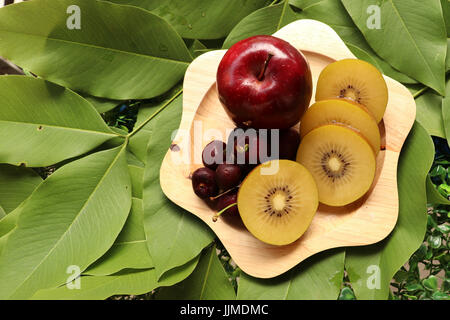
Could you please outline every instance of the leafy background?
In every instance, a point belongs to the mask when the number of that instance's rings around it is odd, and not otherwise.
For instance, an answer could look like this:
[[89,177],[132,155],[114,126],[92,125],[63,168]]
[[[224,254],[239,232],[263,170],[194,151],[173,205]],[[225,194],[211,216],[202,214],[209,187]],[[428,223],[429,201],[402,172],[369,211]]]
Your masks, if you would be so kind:
[[[0,77],[0,281],[0,299],[130,299],[215,299],[449,299],[449,205],[450,123],[450,53],[450,5],[448,0],[228,0],[109,0],[33,0],[0,8],[0,55],[22,68],[24,75]],[[281,276],[266,280],[253,278],[240,271],[207,226],[166,199],[159,186],[159,167],[181,118],[183,75],[192,60],[204,52],[229,47],[237,41],[256,34],[271,34],[297,19],[315,19],[330,25],[357,57],[373,64],[385,74],[405,84],[417,101],[417,120],[402,150],[398,171],[400,206],[399,219],[395,229],[385,240],[371,246],[331,250],[315,255]],[[82,30],[67,30],[67,7],[75,4],[81,8]],[[370,4],[380,7],[381,29],[367,28]],[[64,284],[81,275],[81,290],[70,290]],[[70,265],[80,266],[80,273],[70,274]]]

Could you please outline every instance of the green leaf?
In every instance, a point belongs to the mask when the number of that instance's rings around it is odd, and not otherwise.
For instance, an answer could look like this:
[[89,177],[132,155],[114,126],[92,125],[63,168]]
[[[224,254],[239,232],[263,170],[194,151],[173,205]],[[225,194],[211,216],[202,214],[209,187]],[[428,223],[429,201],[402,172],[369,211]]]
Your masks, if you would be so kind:
[[194,39],[196,40],[187,40],[187,45],[190,52],[193,57],[196,58],[202,54],[208,51],[210,51],[203,43],[198,40]]
[[33,170],[26,168],[13,166],[4,164],[0,164],[0,205],[4,212],[6,214],[12,211],[20,205],[36,188],[42,181],[42,178]]
[[389,286],[392,278],[400,268],[420,246],[424,238],[427,224],[426,189],[425,183],[428,171],[433,161],[434,155],[434,146],[430,137],[423,128],[416,122],[406,141],[401,153],[398,168],[399,214],[396,226],[388,238],[378,243],[368,246],[350,248],[346,249],[346,269],[357,299],[387,299],[389,292]]
[[436,226],[437,230],[443,234],[445,234],[450,233],[450,225],[444,224],[440,224],[442,225]]
[[348,287],[344,287],[341,291],[340,296],[339,294],[338,300],[356,300],[356,298],[352,290]]
[[62,286],[58,288],[42,290],[39,291],[31,298],[35,300],[102,300],[115,295],[138,295],[145,294],[161,286],[171,286],[181,281],[194,271],[199,259],[195,258],[158,281],[156,274],[155,269],[143,270],[135,271],[127,270],[111,276],[82,276],[80,279],[80,289],[70,289],[66,286]]
[[215,246],[211,246],[211,248],[207,249],[201,256],[199,263],[194,272],[186,279],[173,287],[161,289],[157,296],[157,299],[164,300],[233,300],[237,298],[233,287],[217,255]]
[[109,111],[113,109],[121,103],[121,101],[119,100],[114,100],[102,98],[99,98],[92,96],[84,94],[83,96],[87,101],[91,103],[92,106],[96,109],[98,113],[104,113]]
[[20,214],[21,210],[21,206],[20,206],[14,210],[10,213],[1,219],[0,220],[0,237],[4,236],[10,232],[16,227],[18,218]]
[[447,38],[447,47],[446,64],[446,71],[447,73],[450,69],[450,38]]
[[141,199],[133,198],[131,211],[125,224],[121,232],[113,245],[108,252],[87,269],[83,274],[88,275],[110,275],[125,269],[147,269],[153,267],[153,262],[148,251],[143,225],[143,204]]
[[445,136],[443,136],[447,138],[447,142],[450,146],[450,77],[447,81],[446,85],[445,96],[442,100],[442,114]]
[[422,283],[425,288],[429,290],[433,291],[437,290],[438,286],[437,279],[433,274],[426,279],[423,280]]
[[[144,166],[138,159],[137,162],[132,163],[128,162],[128,168],[131,179],[132,185],[132,196],[134,197],[142,200],[143,196],[143,184]],[[130,152],[127,157],[130,158]]]
[[166,0],[156,5],[154,1],[128,0],[108,0],[117,3],[127,3],[139,6],[145,9],[150,10],[155,14],[163,18],[174,27],[177,32],[184,38],[193,39],[217,39],[225,37],[239,21],[254,11],[271,2],[267,0],[229,0],[225,1],[221,0],[191,0],[187,1],[183,0]]
[[396,70],[374,52],[356,26],[340,1],[332,0],[290,0],[290,4],[302,10],[298,15],[299,18],[314,19],[327,24],[334,29],[354,55],[358,58],[367,61],[379,69],[382,73],[403,83],[416,83],[416,81]]
[[429,242],[430,247],[434,249],[438,249],[441,245],[442,244],[442,240],[441,236],[437,235],[437,236],[430,235],[427,240],[428,244]]
[[223,48],[228,48],[237,42],[246,38],[257,35],[271,35],[286,25],[298,19],[294,11],[290,8],[288,0],[285,1],[276,5],[266,7],[255,11],[240,21],[233,29],[227,37],[223,45]]
[[411,283],[413,284],[409,284],[405,286],[405,289],[409,292],[413,292],[421,290],[425,290],[424,289],[421,284],[415,283]]
[[445,133],[443,117],[442,102],[442,97],[435,93],[431,91],[427,91],[416,99],[416,106],[417,108],[416,119],[428,132],[431,135],[443,138],[446,138]]
[[446,293],[437,291],[433,293],[432,298],[434,300],[450,300],[450,295]]
[[67,267],[75,265],[82,271],[104,254],[113,244],[126,220],[131,206],[131,184],[127,169],[125,148],[123,146],[110,150],[98,152],[70,163],[62,167],[46,179],[21,206],[16,228],[9,235],[0,257],[0,299],[22,299],[30,297],[39,289],[56,286],[64,283],[68,277]]
[[6,213],[4,209],[0,206],[0,219],[1,219],[6,216]]
[[133,134],[130,138],[128,148],[137,158],[141,163],[145,164],[147,161],[147,148],[148,142],[152,134],[153,126],[147,123],[151,121],[162,111],[166,108],[170,108],[177,97],[179,97],[183,90],[178,86],[177,86],[162,98],[158,98],[141,106],[138,113]]
[[334,300],[338,298],[343,279],[345,252],[339,249],[337,250],[331,250],[319,253],[302,262],[290,271],[278,277],[271,279],[257,279],[244,274],[240,278],[237,298],[241,300],[301,300],[305,299],[312,300]]
[[100,116],[88,102],[70,90],[40,79],[23,76],[0,76],[0,134],[2,138],[0,142],[0,162],[16,165],[24,165],[32,167],[48,166],[69,158],[76,157],[89,151],[112,138],[117,137],[115,133],[109,129]]
[[[95,96],[120,100],[148,98],[158,96],[172,87],[182,78],[191,58],[189,52],[181,38],[165,20],[145,10],[131,6],[118,5],[103,1],[81,0],[37,0],[4,7],[0,11],[0,37],[2,41],[0,55],[43,78],[74,90]],[[75,18],[76,13],[67,14],[68,8],[74,5],[80,7],[81,28],[72,30],[67,27]]]
[[450,200],[447,199],[442,196],[436,188],[432,181],[431,180],[430,175],[427,176],[426,187],[427,197],[428,203],[439,204],[450,205]]
[[443,14],[444,19],[446,27],[447,36],[450,37],[450,1],[446,0],[441,0],[441,3]]
[[[343,4],[371,47],[383,58],[400,71],[443,94],[445,86],[445,76],[446,38],[445,24],[442,13],[441,5],[439,0],[342,0]],[[380,9],[380,24],[379,28],[368,23],[370,19],[374,17],[374,13],[368,13],[369,5],[377,5]]]
[[160,186],[159,175],[161,163],[170,146],[173,133],[179,126],[182,110],[182,96],[177,96],[159,109],[159,114],[152,113],[147,119],[142,122],[143,130],[150,134],[148,137],[146,166],[144,174],[144,227],[148,241],[148,246],[158,277],[173,268],[184,264],[199,254],[213,239],[213,234],[205,224],[191,214],[173,204],[163,193]]

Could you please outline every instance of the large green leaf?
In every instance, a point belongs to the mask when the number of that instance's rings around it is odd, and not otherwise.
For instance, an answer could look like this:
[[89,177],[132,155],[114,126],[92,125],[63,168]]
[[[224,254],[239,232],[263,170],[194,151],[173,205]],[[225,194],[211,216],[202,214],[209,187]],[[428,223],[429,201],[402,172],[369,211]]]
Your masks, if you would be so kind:
[[4,218],[6,215],[6,213],[4,209],[0,206],[0,219]]
[[450,69],[450,38],[448,38],[447,41],[447,48],[446,65],[446,71],[449,71]]
[[447,37],[450,37],[450,1],[448,0],[441,0],[443,15],[446,26]]
[[150,1],[134,0],[108,0],[117,3],[125,3],[138,6],[151,11],[155,14],[163,18],[174,27],[177,32],[184,38],[193,39],[217,39],[225,37],[239,21],[254,11],[271,2],[267,0],[229,0],[225,1],[221,0],[188,0],[190,1],[180,0]]
[[42,181],[42,178],[34,171],[28,168],[18,167],[4,164],[0,164],[0,206],[3,208],[5,213],[9,213],[17,207],[29,196]]
[[201,257],[198,265],[194,272],[185,280],[174,286],[161,289],[158,293],[157,298],[161,300],[234,300],[236,296],[234,289],[217,255],[215,246],[212,246],[204,252]]
[[[342,2],[352,18],[372,48],[395,68],[441,93],[444,94],[445,80],[446,31],[440,0],[342,0]],[[380,9],[380,28],[375,28],[367,22],[371,15],[367,11],[370,5],[378,5]]]
[[388,299],[390,282],[394,275],[416,250],[422,242],[425,235],[427,220],[426,178],[434,157],[434,146],[432,140],[423,127],[416,122],[402,150],[398,168],[399,210],[399,215],[396,227],[387,239],[373,245],[346,249],[346,268],[353,288],[358,299]]
[[121,103],[121,101],[119,100],[114,100],[102,98],[99,98],[85,94],[83,97],[94,106],[95,109],[100,113],[104,113],[109,111],[113,109]]
[[447,81],[446,86],[446,92],[445,96],[442,100],[442,115],[445,134],[445,136],[447,139],[449,146],[450,144],[450,77]]
[[147,161],[147,148],[148,142],[152,134],[152,130],[153,126],[147,124],[162,111],[166,108],[169,108],[173,104],[175,99],[181,95],[182,89],[177,86],[166,95],[140,106],[135,125],[134,131],[129,141],[129,149],[144,165]]
[[47,178],[19,208],[20,212],[16,227],[9,235],[0,257],[0,299],[20,299],[30,297],[39,289],[57,286],[64,283],[68,277],[66,271],[69,266],[76,265],[82,271],[101,256],[110,248],[125,223],[131,206],[131,184],[127,169],[125,147],[121,146],[110,150],[98,152],[64,166]]
[[430,175],[428,175],[427,178],[426,185],[427,199],[428,203],[433,204],[439,204],[450,205],[450,200],[449,200],[442,196],[436,188],[431,179]]
[[193,272],[198,262],[198,257],[169,273],[163,278],[158,281],[155,269],[135,271],[128,270],[109,276],[82,276],[80,279],[80,289],[70,289],[66,286],[62,286],[58,288],[42,290],[37,292],[32,298],[38,300],[98,300],[105,299],[114,295],[139,295],[148,293],[157,288],[163,286],[171,286],[181,281]]
[[446,137],[445,133],[443,117],[443,104],[442,97],[430,90],[429,90],[423,94],[416,99],[416,106],[417,108],[416,119],[427,131],[430,135],[437,136],[442,138]]
[[110,275],[118,272],[124,269],[147,269],[153,267],[153,263],[148,251],[143,225],[143,204],[141,199],[133,198],[131,211],[125,224],[121,232],[113,245],[108,252],[87,269],[83,274],[92,275]]
[[227,37],[223,45],[223,48],[228,48],[237,42],[251,36],[260,35],[270,35],[274,33],[284,26],[298,19],[295,13],[289,5],[289,1],[285,0],[285,1],[276,5],[269,6],[258,10],[252,13],[240,21],[233,29]]
[[296,7],[303,10],[298,14],[299,18],[315,19],[327,24],[335,30],[347,46],[357,58],[364,60],[372,64],[379,69],[382,73],[403,83],[415,83],[416,81],[396,70],[374,52],[356,26],[340,1],[332,0],[290,0],[290,3]]
[[110,139],[118,136],[109,129],[100,116],[88,102],[72,91],[40,79],[22,76],[1,76],[0,81],[0,162],[16,165],[24,165],[32,167],[48,166],[69,158],[78,156],[91,150]]
[[20,206],[8,214],[4,217],[0,219],[0,237],[2,237],[9,233],[15,228],[16,228],[18,218],[20,214],[21,210],[21,206]]
[[[145,10],[136,7],[118,5],[103,1],[87,0],[35,0],[0,9],[0,54],[16,64],[29,70],[43,78],[78,91],[101,97],[122,100],[154,97],[164,93],[181,79],[191,59],[189,52],[181,38],[165,20]],[[69,30],[67,24],[74,18],[67,13],[68,8],[75,5],[80,7],[81,29]]]
[[146,166],[144,176],[144,225],[150,254],[153,260],[158,277],[170,269],[184,264],[196,256],[212,241],[213,235],[208,227],[190,213],[183,210],[171,202],[163,193],[160,186],[159,176],[161,163],[171,143],[173,133],[179,126],[182,110],[182,96],[178,96],[169,103],[155,115],[154,113],[148,117],[151,121],[144,120],[142,124],[147,132],[151,133],[148,140]]
[[343,279],[344,271],[344,264],[345,252],[341,249],[335,249],[316,254],[309,258],[288,272],[278,277],[271,279],[257,279],[244,274],[240,279],[237,298],[243,300],[304,300],[336,300],[339,294]]

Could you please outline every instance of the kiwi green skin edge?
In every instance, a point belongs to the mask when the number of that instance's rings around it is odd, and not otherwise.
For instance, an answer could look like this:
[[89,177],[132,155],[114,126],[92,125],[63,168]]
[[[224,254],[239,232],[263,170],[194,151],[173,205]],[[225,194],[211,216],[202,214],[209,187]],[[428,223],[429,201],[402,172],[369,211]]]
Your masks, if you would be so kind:
[[[344,128],[353,132],[358,135],[368,144],[373,153],[375,162],[374,171],[372,177],[372,182],[366,190],[352,202],[344,204],[332,204],[318,201],[325,205],[333,207],[343,207],[355,202],[361,198],[369,191],[372,186],[375,179],[375,176],[377,168],[377,156],[375,152],[372,147],[370,147],[370,144],[364,136],[360,133],[354,129],[344,124],[327,124],[318,127],[313,130],[310,131],[305,137],[310,133],[320,128],[328,126],[335,126]],[[296,160],[298,162],[300,151],[300,144],[299,147],[297,151]]]
[[[244,219],[241,218],[246,228],[254,237],[262,242],[270,245],[279,246],[283,246],[291,244],[300,239],[303,235],[309,228],[318,210],[319,202],[318,200],[314,211],[314,212],[307,224],[305,229],[297,238],[290,242],[284,243],[276,243],[270,242],[263,240],[257,236],[252,233],[246,224]],[[281,160],[271,160],[271,161],[288,162],[294,162],[298,164],[304,168],[309,174],[310,175],[312,180],[316,187],[317,195],[317,199],[318,197],[318,191],[316,183],[314,178],[307,168],[305,167],[301,164],[296,161],[287,160],[283,159],[279,159]],[[244,179],[241,184],[241,187],[253,171],[258,169],[261,166],[270,162],[270,160],[259,165],[252,170],[250,172]],[[241,189],[240,187],[237,196],[238,211],[241,212],[239,209],[239,200]]]

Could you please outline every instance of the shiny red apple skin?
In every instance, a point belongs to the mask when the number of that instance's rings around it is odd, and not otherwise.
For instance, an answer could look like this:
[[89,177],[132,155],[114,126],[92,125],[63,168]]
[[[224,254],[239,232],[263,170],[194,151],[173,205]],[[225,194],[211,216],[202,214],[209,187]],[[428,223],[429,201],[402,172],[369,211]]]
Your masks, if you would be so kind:
[[312,79],[309,64],[301,52],[284,40],[271,36],[255,36],[238,42],[229,49],[220,62],[217,74],[217,87],[219,99],[228,115],[238,127],[250,127],[258,129],[287,129],[298,123],[309,105],[312,93]]

